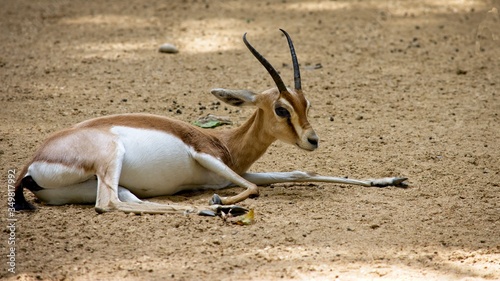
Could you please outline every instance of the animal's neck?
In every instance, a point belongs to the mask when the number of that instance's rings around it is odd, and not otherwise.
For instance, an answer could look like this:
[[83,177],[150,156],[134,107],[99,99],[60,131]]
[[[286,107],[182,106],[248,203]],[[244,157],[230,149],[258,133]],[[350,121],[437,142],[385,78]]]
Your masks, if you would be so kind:
[[218,136],[225,144],[232,156],[233,164],[231,169],[240,174],[246,172],[254,162],[260,158],[266,151],[269,146],[276,140],[264,127],[265,122],[262,110],[258,109],[244,124],[237,128],[218,132]]

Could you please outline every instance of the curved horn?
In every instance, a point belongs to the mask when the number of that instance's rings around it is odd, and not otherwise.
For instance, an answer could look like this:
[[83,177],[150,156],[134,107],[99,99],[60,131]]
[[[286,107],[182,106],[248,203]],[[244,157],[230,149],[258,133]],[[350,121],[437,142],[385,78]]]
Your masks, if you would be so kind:
[[301,90],[301,84],[300,71],[298,62],[294,47],[291,39],[289,35],[285,30],[281,29],[280,29],[285,35],[287,39],[289,46],[291,54],[293,65],[294,73],[294,77],[295,89],[297,90]]
[[285,92],[288,90],[287,89],[281,78],[278,73],[270,63],[259,53],[257,51],[247,40],[246,37],[246,32],[243,36],[243,40],[245,44],[247,47],[251,52],[259,61],[266,69],[273,79],[280,92]]

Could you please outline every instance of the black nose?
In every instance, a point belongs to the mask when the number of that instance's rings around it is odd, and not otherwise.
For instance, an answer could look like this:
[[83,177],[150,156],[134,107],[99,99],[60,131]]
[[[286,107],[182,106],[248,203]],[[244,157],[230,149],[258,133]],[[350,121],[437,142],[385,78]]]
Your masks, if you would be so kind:
[[312,145],[316,147],[318,146],[318,137],[309,137],[308,140],[308,142]]

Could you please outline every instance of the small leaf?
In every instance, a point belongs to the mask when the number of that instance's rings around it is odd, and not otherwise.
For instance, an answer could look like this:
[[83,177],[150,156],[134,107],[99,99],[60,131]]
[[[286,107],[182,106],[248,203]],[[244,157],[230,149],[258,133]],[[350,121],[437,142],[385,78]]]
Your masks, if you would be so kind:
[[203,122],[199,120],[195,120],[197,121],[194,121],[194,125],[195,125],[202,128],[214,128],[221,125],[221,122],[220,122],[216,120],[211,120]]
[[203,128],[213,128],[224,125],[231,125],[232,123],[228,118],[216,116],[210,114],[204,117],[201,117],[197,120],[193,122],[194,125]]

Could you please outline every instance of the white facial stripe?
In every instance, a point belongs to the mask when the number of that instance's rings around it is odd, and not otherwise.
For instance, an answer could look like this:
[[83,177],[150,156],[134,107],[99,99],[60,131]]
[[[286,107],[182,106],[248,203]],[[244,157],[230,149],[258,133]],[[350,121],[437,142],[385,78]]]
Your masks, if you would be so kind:
[[287,107],[289,109],[293,109],[293,107],[286,99],[280,98],[279,101],[280,104],[285,105],[285,107]]
[[300,139],[303,134],[303,130],[299,123],[298,117],[299,116],[295,115],[292,118],[292,124],[295,130]]
[[297,114],[293,114],[295,111],[293,107],[286,99],[280,98],[279,101],[279,103],[283,105],[284,107],[288,108],[291,114],[291,126],[292,124],[293,129],[299,138],[302,136],[303,132],[303,130],[299,123],[298,115]]

